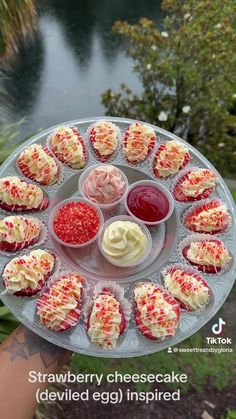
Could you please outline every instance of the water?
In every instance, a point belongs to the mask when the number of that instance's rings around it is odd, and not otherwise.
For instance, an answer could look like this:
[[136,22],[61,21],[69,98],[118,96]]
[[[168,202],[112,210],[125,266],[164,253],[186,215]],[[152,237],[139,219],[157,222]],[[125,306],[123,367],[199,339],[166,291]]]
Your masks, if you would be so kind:
[[120,83],[124,82],[137,92],[141,91],[141,86],[137,77],[132,71],[132,61],[125,54],[121,42],[111,32],[112,25],[117,20],[126,20],[133,23],[143,16],[151,18],[160,26],[163,15],[161,9],[161,0],[65,0],[38,1],[40,3],[38,31],[33,41],[21,48],[19,56],[8,73],[9,79],[4,83],[11,97],[10,120],[15,121],[25,116],[26,121],[22,126],[21,133],[18,140],[27,137],[40,130],[61,122],[82,117],[104,115],[105,110],[101,103],[101,94],[108,88],[118,91]]

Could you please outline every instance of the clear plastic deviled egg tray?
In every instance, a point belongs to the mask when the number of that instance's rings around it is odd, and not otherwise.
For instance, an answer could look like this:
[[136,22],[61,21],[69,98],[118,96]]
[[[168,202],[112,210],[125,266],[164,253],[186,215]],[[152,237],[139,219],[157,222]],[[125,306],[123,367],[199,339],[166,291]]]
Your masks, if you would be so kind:
[[[17,297],[8,293],[1,296],[3,302],[20,321],[37,334],[49,341],[75,352],[96,356],[109,357],[132,357],[156,352],[177,344],[193,334],[209,321],[221,307],[228,295],[233,285],[236,274],[236,262],[234,256],[236,232],[236,216],[234,203],[227,187],[222,178],[204,156],[183,140],[164,130],[149,124],[155,131],[157,140],[155,149],[149,158],[144,162],[135,166],[129,165],[123,156],[121,143],[117,154],[107,162],[117,166],[126,174],[130,185],[137,180],[150,179],[161,183],[170,190],[175,177],[165,180],[156,180],[153,174],[153,161],[157,147],[162,143],[174,139],[185,143],[190,151],[191,158],[187,167],[192,166],[214,169],[219,178],[219,183],[210,198],[221,198],[227,205],[232,217],[232,224],[229,230],[224,234],[219,235],[220,239],[227,245],[232,255],[232,261],[226,272],[216,275],[203,275],[212,291],[212,297],[208,306],[200,312],[191,313],[181,310],[180,324],[176,333],[173,337],[164,341],[153,341],[146,339],[138,332],[132,315],[128,329],[118,344],[117,348],[112,350],[101,349],[92,344],[87,335],[82,315],[79,323],[68,331],[62,332],[52,332],[40,324],[36,314],[36,304],[38,296],[30,297]],[[181,221],[183,212],[187,210],[191,204],[175,202],[175,208],[173,214],[166,222],[151,230],[153,242],[153,248],[146,262],[134,268],[117,268],[104,259],[98,248],[97,242],[80,249],[75,249],[60,245],[51,237],[49,231],[46,241],[39,248],[51,249],[60,259],[62,269],[81,273],[85,276],[89,285],[89,297],[92,298],[94,285],[102,281],[113,281],[124,287],[126,297],[132,301],[132,288],[136,282],[148,279],[162,286],[161,273],[164,267],[170,264],[183,262],[177,252],[178,243],[191,232],[184,228]],[[47,225],[50,212],[57,203],[65,199],[79,195],[78,188],[78,179],[83,170],[73,170],[64,164],[62,181],[52,187],[41,187],[51,202],[46,210],[31,213]],[[135,121],[130,119],[97,117],[77,120],[57,125],[76,126],[84,138],[88,154],[88,162],[86,167],[99,163],[90,146],[86,133],[89,126],[100,119],[106,119],[116,124],[121,130],[122,136],[129,125]],[[12,175],[19,176],[27,181],[31,182],[20,174],[16,164],[16,160],[20,152],[27,146],[33,143],[41,143],[45,144],[48,136],[57,127],[55,126],[38,134],[22,145],[5,161],[0,170],[0,178]],[[124,205],[120,204],[118,208],[105,215],[105,220],[109,217],[125,213]],[[14,256],[19,256],[19,252],[11,256],[0,254],[1,270]],[[2,217],[6,216],[6,211],[0,211]],[[1,291],[5,291],[1,277]],[[28,249],[23,249],[24,255]]]

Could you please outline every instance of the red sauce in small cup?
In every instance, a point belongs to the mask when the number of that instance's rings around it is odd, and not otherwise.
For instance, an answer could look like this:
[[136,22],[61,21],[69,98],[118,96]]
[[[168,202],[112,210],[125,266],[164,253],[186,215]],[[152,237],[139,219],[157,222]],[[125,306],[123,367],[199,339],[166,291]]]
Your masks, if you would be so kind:
[[168,213],[169,209],[169,202],[166,196],[158,187],[145,185],[141,185],[132,189],[129,193],[127,199],[127,204],[129,209],[133,215],[141,220],[149,222],[155,222],[160,221],[165,218]]

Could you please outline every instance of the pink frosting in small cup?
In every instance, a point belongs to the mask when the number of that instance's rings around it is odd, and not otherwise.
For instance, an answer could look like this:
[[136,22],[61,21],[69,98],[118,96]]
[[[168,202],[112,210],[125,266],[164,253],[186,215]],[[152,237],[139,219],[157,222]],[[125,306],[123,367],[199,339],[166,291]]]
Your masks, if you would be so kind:
[[84,193],[88,199],[98,204],[111,204],[115,202],[121,198],[125,190],[126,183],[122,175],[122,172],[117,168],[111,165],[105,165],[96,168],[92,170],[85,181],[84,180],[83,189]]

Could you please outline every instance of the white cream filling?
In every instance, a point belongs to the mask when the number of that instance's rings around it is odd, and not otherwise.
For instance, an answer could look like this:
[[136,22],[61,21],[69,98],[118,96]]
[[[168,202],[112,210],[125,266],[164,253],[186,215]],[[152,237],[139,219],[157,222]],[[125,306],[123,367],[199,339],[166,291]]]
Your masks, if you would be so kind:
[[89,324],[88,334],[90,337],[92,342],[96,344],[97,346],[109,349],[115,348],[120,334],[121,315],[119,311],[119,302],[112,295],[106,294],[100,294],[96,299],[93,306],[90,317]]
[[124,149],[124,153],[128,160],[132,162],[133,161],[141,161],[145,159],[148,153],[149,146],[151,142],[153,137],[155,137],[155,133],[152,128],[144,124],[139,123],[135,123],[130,125],[127,132],[128,132],[127,143]]
[[41,189],[37,186],[26,182],[17,177],[13,176],[11,176],[4,178],[0,179],[0,200],[8,205],[14,205],[25,206],[31,209],[35,209],[39,207],[43,199],[43,193]]
[[[192,275],[186,273],[186,272],[180,270],[176,270],[172,272],[167,272],[164,278],[165,284],[168,290],[174,297],[178,299],[189,308],[193,310],[204,307],[209,299],[209,288],[202,282],[198,280]],[[183,279],[183,283],[181,285],[178,281],[178,279]]]
[[115,221],[108,226],[105,230],[102,241],[102,246],[105,253],[116,262],[123,264],[128,264],[136,262],[143,257],[147,249],[148,241],[146,236],[141,229],[135,222],[125,221]]
[[13,293],[17,292],[27,288],[36,289],[40,281],[44,280],[45,276],[49,274],[53,270],[54,264],[54,256],[48,252],[43,250],[38,249],[32,251],[27,255],[19,257],[13,258],[6,266],[3,272],[3,279],[7,293]]

